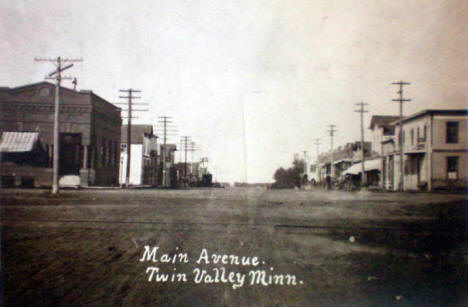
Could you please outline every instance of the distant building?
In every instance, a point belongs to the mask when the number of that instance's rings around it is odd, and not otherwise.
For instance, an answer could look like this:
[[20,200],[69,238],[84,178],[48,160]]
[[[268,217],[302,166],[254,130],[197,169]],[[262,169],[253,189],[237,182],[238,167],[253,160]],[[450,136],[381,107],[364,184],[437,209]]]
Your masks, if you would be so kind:
[[371,130],[371,145],[372,151],[377,153],[380,157],[383,153],[382,146],[383,148],[382,142],[392,138],[395,132],[395,127],[391,124],[400,118],[399,116],[379,115],[373,115],[371,119],[370,125],[369,129]]
[[177,150],[177,146],[174,144],[160,144],[160,163],[158,176],[158,180],[159,180],[158,184],[163,187],[176,187],[178,184],[178,177],[177,170],[175,166],[175,153]]
[[[402,134],[404,170],[404,190],[428,190],[454,188],[466,188],[467,184],[467,126],[468,110],[425,110],[404,118],[402,122]],[[391,124],[395,131],[395,137],[382,141],[383,155],[383,186],[390,190],[398,190],[400,183],[400,155],[398,138],[399,132],[399,119]]]
[[[158,163],[157,146],[157,138],[153,133],[153,129],[152,125],[131,125],[131,155],[130,166],[129,185],[147,185],[156,186],[157,184]],[[119,176],[120,185],[126,185],[126,172],[128,159],[127,140],[128,125],[123,125],[121,135],[120,175]]]
[[[334,153],[328,152],[320,154],[318,162],[313,169],[316,171],[312,178],[318,178],[321,182],[328,176],[335,178],[342,176],[344,171],[345,171],[353,165],[360,162],[362,160],[361,147],[361,142],[359,141],[352,143],[348,143],[344,146],[340,146],[332,152]],[[364,142],[364,149],[365,157],[367,158],[371,157],[371,142]],[[333,165],[331,164],[333,159]]]
[[[41,82],[13,88],[0,87],[0,130],[1,134],[0,149],[2,153],[1,178],[5,185],[52,186],[54,108],[55,85],[47,82]],[[119,168],[121,122],[120,109],[92,92],[88,90],[77,91],[60,87],[60,137],[59,176],[74,175],[78,177],[81,186],[95,185],[106,186],[117,185]]]
[[194,163],[189,162],[185,163],[184,162],[180,162],[175,164],[175,167],[177,171],[178,177],[179,182],[184,186],[197,186],[199,185],[201,181],[201,177],[200,164],[199,162],[192,162]]

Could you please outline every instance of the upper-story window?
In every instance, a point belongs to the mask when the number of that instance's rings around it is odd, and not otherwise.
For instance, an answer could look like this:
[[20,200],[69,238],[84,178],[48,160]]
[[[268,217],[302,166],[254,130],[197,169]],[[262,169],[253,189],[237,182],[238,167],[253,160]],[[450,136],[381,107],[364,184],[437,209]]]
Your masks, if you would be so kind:
[[446,143],[458,143],[458,137],[459,123],[457,122],[447,122],[446,125]]

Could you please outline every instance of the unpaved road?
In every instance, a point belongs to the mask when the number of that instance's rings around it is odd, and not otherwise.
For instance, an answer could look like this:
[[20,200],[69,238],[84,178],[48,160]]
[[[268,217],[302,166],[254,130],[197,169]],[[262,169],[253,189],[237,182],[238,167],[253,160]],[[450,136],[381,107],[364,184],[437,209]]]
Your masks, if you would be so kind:
[[[3,302],[6,306],[468,306],[467,292],[466,195],[375,193],[355,193],[318,191],[268,191],[260,189],[226,189],[180,190],[96,190],[64,191],[57,197],[52,197],[44,190],[1,190]],[[216,263],[196,263],[203,249],[209,253],[256,257],[261,263],[257,266]],[[195,283],[195,269],[205,270],[210,274],[223,269],[228,273],[245,274],[245,281],[234,290],[231,282]],[[139,261],[144,254],[145,246],[158,247],[158,256],[186,254],[188,262]],[[283,284],[252,284],[248,274],[254,269],[285,277]],[[147,267],[157,267],[161,273],[186,273],[187,281],[148,281]],[[295,277],[296,284],[286,284],[286,274]]]

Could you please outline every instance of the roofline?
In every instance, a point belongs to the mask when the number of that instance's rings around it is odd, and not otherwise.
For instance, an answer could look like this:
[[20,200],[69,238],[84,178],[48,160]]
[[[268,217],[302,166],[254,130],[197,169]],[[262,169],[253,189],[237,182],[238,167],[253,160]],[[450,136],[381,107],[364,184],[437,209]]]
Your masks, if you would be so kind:
[[[373,129],[372,124],[373,119],[376,117],[388,118],[389,117],[400,117],[396,115],[372,115],[371,120],[369,124],[368,130],[369,129]],[[389,125],[392,123],[392,122],[388,123],[386,124]]]
[[468,109],[426,109],[403,118],[404,119],[397,120],[389,124],[392,125],[396,125],[400,123],[404,123],[415,119],[426,115],[450,115],[459,116],[468,115]]
[[[60,89],[60,90],[64,90],[76,94],[92,96],[94,96],[104,101],[113,107],[121,111],[121,108],[113,104],[100,96],[96,94],[91,90],[82,89],[78,91],[79,90],[75,90],[62,86],[61,84]],[[0,90],[5,90],[12,91],[19,90],[25,88],[37,86],[43,84],[45,84],[50,85],[55,87],[56,85],[50,82],[44,81],[39,81],[41,82],[37,82],[24,85],[16,87],[0,87]]]
[[102,97],[96,94],[91,90],[80,90],[80,92],[83,91],[88,92],[88,94],[97,98],[100,99],[116,109],[116,110],[121,111],[122,109],[123,108],[119,107],[108,101]]
[[[15,87],[0,87],[1,90],[11,90],[9,91],[19,90],[24,88],[33,87],[38,85],[45,84],[50,85],[55,87],[56,85],[53,83],[46,81],[39,81],[41,82],[37,82],[19,86]],[[81,92],[62,86],[60,86],[60,89],[63,90],[71,91],[75,93],[79,93]]]

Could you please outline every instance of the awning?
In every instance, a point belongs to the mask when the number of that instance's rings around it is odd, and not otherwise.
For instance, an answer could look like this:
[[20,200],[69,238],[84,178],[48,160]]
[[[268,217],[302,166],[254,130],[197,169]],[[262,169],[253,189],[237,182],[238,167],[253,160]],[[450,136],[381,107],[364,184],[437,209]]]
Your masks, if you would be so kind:
[[[380,159],[376,159],[374,160],[369,160],[364,162],[364,167],[365,171],[380,170],[381,166],[381,161]],[[350,174],[357,175],[361,173],[362,169],[362,163],[358,163],[353,165],[345,171],[344,170],[343,175]]]
[[352,159],[339,159],[341,160],[334,161],[333,165],[334,164],[338,164],[344,162],[352,162]]
[[34,146],[38,140],[39,136],[39,132],[3,132],[1,137],[0,144],[0,152],[9,153],[29,152],[33,150]]

